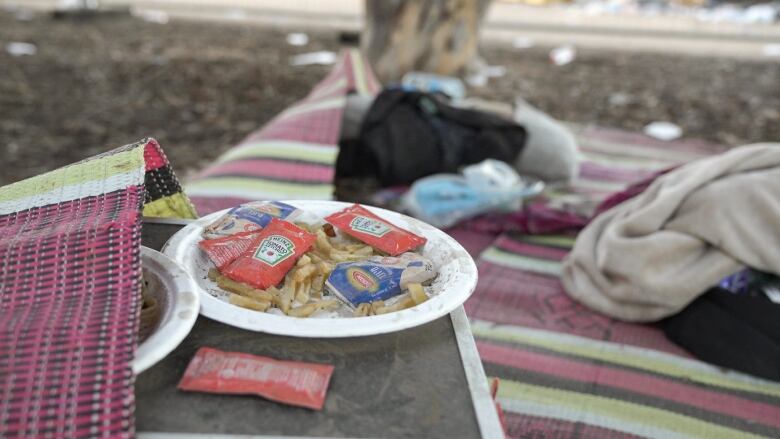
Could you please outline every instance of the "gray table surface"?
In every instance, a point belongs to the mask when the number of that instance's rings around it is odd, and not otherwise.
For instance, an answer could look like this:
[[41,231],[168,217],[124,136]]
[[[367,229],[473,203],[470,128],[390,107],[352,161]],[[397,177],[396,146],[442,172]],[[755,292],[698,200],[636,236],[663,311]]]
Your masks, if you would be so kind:
[[[373,437],[396,438],[407,437],[450,438],[493,437],[497,418],[489,412],[493,404],[485,400],[486,384],[465,316],[460,308],[458,318],[446,316],[422,326],[394,333],[367,337],[336,339],[305,339],[259,333],[236,328],[200,316],[188,338],[166,358],[136,378],[136,427],[139,432],[322,437]],[[325,363],[335,365],[324,408],[318,411],[278,404],[255,396],[220,395],[178,391],[176,386],[197,349],[203,346],[267,356],[278,359]],[[143,244],[159,250],[180,225],[146,223],[143,229]],[[453,322],[467,331],[456,331]]]

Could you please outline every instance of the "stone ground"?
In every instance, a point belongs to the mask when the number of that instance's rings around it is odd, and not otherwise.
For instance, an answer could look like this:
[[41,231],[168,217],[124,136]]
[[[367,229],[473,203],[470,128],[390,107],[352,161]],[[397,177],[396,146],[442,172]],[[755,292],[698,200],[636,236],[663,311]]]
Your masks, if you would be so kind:
[[[300,97],[328,72],[328,66],[291,67],[287,61],[292,54],[318,50],[339,50],[336,31],[310,32],[311,42],[305,48],[287,45],[284,30],[253,25],[176,21],[161,25],[127,17],[102,18],[89,20],[56,20],[38,13],[32,21],[17,21],[10,12],[0,12],[0,154],[0,184],[5,184],[50,170],[148,135],[159,139],[180,175],[185,175],[203,166]],[[573,63],[560,67],[549,63],[547,48],[538,47],[522,50],[486,45],[481,53],[490,64],[507,66],[507,75],[470,92],[475,95],[510,102],[518,95],[559,119],[639,131],[646,123],[662,120],[674,122],[684,128],[685,135],[733,145],[759,141],[780,141],[780,63],[582,49]],[[38,50],[35,56],[11,57],[3,48],[11,41],[36,43]]]

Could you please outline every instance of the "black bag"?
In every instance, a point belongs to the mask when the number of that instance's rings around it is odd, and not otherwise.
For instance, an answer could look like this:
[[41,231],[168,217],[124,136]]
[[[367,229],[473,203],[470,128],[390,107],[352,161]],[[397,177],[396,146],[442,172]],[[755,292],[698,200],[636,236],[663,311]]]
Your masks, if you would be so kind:
[[420,178],[437,173],[455,173],[464,165],[473,164],[491,158],[514,164],[525,143],[526,131],[516,123],[496,115],[472,110],[454,108],[446,103],[443,98],[436,95],[419,92],[392,89],[384,91],[375,99],[364,120],[358,140],[342,142],[336,165],[337,177],[357,177],[374,176],[385,186],[411,183]]
[[715,287],[699,297],[679,313],[662,321],[664,332],[669,339],[702,360],[716,365],[733,369],[775,381],[780,380],[780,305],[771,302],[763,292],[752,290],[746,293],[736,294],[724,289]]

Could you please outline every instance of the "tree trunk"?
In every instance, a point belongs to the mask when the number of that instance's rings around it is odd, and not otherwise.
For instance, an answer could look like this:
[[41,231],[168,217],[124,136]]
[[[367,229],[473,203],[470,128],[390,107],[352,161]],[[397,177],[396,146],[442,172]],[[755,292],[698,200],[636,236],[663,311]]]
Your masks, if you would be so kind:
[[382,81],[396,81],[409,71],[417,70],[446,75],[454,75],[460,73],[477,53],[479,26],[491,0],[366,0],[366,26],[361,39],[364,51],[371,62],[375,72]]

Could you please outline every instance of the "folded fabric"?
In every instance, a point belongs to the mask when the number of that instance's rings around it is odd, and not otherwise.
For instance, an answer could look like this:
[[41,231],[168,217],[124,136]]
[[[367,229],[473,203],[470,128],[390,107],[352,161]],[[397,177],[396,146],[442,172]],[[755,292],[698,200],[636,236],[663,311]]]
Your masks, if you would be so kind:
[[562,279],[565,289],[570,296],[595,310],[616,318],[632,321],[654,321],[678,312],[708,288],[746,265],[765,272],[780,274],[780,148],[779,144],[757,144],[737,148],[720,155],[690,163],[658,178],[641,194],[605,212],[593,220],[579,235],[574,247],[564,262]]
[[780,381],[780,305],[771,302],[763,293],[753,294],[735,294],[721,288],[713,288],[679,313],[663,321],[663,328],[668,338],[704,361],[769,379]]

